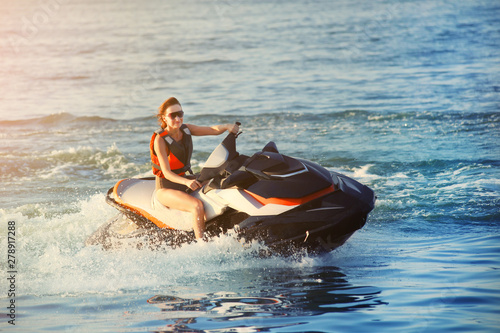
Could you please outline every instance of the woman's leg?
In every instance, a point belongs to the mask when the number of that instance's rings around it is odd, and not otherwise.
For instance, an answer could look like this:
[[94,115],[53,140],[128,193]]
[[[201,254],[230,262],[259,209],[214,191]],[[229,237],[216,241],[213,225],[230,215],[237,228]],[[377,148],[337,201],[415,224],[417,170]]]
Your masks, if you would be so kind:
[[161,188],[156,191],[156,195],[159,201],[164,205],[170,208],[193,213],[193,227],[196,239],[200,239],[203,238],[205,227],[205,214],[203,204],[200,200],[193,197],[184,192],[176,190],[170,189]]

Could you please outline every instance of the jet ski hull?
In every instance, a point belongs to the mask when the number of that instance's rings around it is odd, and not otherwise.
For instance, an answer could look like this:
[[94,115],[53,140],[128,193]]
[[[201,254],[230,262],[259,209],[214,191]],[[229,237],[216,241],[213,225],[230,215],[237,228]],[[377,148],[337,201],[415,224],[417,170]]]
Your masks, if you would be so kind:
[[[289,157],[278,152],[275,144],[271,142],[261,151],[250,157],[238,154],[235,149],[235,136],[231,133],[212,153],[197,178],[205,186],[191,194],[203,203],[207,219],[205,237],[210,238],[234,229],[240,239],[246,241],[257,240],[264,244],[269,254],[292,254],[302,250],[312,253],[328,252],[343,244],[354,232],[364,226],[369,212],[374,208],[375,194],[370,188],[344,175],[329,171],[313,162]],[[119,181],[106,195],[106,201],[121,212],[88,237],[87,245],[101,244],[105,248],[111,248],[125,244],[139,247],[158,248],[166,246],[174,248],[194,240],[191,214],[168,208],[160,204],[155,197],[155,178],[138,178]]]
[[[277,254],[290,255],[302,250],[316,254],[328,252],[342,245],[357,230],[365,225],[368,214],[374,207],[375,199],[373,191],[367,187],[356,182],[357,190],[341,185],[345,179],[353,180],[339,174],[332,173],[332,177],[337,180],[337,188],[331,192],[277,215],[262,215],[254,216],[229,208],[222,214],[214,217],[206,223],[206,232],[208,237],[213,237],[227,232],[232,229],[236,230],[239,238],[245,241],[257,240],[265,244],[269,254]],[[184,244],[194,241],[193,231],[170,228],[159,228],[151,219],[151,215],[147,216],[141,214],[140,209],[133,209],[129,206],[125,206],[113,197],[116,186],[109,190],[105,200],[121,212],[111,219],[91,236],[87,241],[87,245],[101,244],[106,249],[132,244],[140,248],[144,247],[156,249],[165,246],[175,248]],[[152,178],[139,179],[145,182],[155,182]],[[187,224],[190,220],[190,214],[186,214]]]
[[285,254],[292,254],[301,249],[305,249],[310,253],[321,253],[328,252],[344,244],[346,240],[350,238],[354,232],[360,229],[365,225],[368,214],[374,207],[375,201],[375,196],[372,190],[365,186],[339,174],[333,173],[332,177],[343,180],[348,179],[353,183],[349,186],[357,186],[355,191],[351,187],[347,189],[342,185],[343,190],[339,187],[334,191],[297,207],[290,211],[277,216],[257,217],[250,217],[238,224],[237,228],[245,238],[254,239],[260,239],[269,248],[271,252]]

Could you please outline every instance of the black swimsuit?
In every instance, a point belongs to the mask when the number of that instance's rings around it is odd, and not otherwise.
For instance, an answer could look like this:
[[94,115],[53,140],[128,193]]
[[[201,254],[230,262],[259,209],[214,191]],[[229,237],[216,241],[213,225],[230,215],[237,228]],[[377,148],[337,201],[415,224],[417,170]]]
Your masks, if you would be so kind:
[[175,183],[165,178],[160,177],[156,176],[156,182],[155,182],[157,190],[162,188],[167,189],[172,189],[182,191],[184,191],[189,188],[183,184]]

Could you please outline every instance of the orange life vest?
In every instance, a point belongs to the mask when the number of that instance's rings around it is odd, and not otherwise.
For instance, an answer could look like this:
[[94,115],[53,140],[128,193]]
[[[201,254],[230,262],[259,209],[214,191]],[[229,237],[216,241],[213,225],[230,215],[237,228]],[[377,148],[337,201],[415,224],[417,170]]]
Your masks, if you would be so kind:
[[188,171],[192,174],[190,161],[193,149],[192,136],[187,126],[184,123],[180,128],[183,132],[183,139],[179,142],[175,141],[168,133],[165,129],[159,129],[153,133],[150,143],[150,152],[152,164],[152,169],[154,174],[160,177],[165,178],[165,177],[161,169],[158,157],[154,149],[154,143],[157,135],[160,135],[165,141],[169,149],[168,161],[172,172],[182,176]]

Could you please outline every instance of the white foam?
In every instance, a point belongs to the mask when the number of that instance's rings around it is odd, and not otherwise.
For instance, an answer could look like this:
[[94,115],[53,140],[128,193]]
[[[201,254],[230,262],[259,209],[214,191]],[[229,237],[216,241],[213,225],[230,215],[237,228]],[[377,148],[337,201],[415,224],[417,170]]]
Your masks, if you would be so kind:
[[[275,267],[303,266],[316,265],[314,260],[303,259],[295,262],[279,257],[260,258],[258,253],[266,248],[257,242],[241,243],[233,233],[216,237],[208,243],[202,242],[187,244],[176,249],[165,248],[159,251],[147,250],[139,250],[133,246],[107,251],[98,246],[84,246],[85,239],[108,219],[116,214],[116,210],[106,204],[103,195],[99,194],[76,203],[75,212],[54,216],[45,216],[41,214],[30,218],[20,212],[10,213],[0,210],[2,222],[2,230],[6,230],[3,225],[9,220],[16,220],[19,281],[19,295],[70,295],[100,293],[118,293],[124,290],[153,290],[186,283],[197,283],[207,278],[216,278],[220,273],[237,269]],[[5,248],[5,240],[3,236],[1,247]]]
[[375,164],[368,164],[357,168],[350,168],[346,167],[336,168],[326,168],[332,171],[339,172],[359,182],[364,183],[368,183],[374,180],[376,180],[381,178],[379,175],[368,172]]

